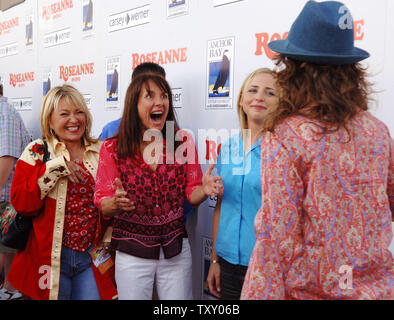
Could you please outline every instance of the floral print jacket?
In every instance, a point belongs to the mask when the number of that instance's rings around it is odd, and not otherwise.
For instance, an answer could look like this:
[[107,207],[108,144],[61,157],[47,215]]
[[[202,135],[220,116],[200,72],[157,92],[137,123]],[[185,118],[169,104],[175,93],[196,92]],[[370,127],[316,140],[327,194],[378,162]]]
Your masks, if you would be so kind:
[[389,248],[392,238],[392,219],[394,211],[394,143],[386,126],[368,112],[361,112],[346,124],[346,128],[326,135],[318,135],[319,127],[316,122],[299,115],[289,118],[263,137],[261,147],[262,206],[255,219],[256,242],[243,287],[241,299],[393,299],[394,273],[393,258]]

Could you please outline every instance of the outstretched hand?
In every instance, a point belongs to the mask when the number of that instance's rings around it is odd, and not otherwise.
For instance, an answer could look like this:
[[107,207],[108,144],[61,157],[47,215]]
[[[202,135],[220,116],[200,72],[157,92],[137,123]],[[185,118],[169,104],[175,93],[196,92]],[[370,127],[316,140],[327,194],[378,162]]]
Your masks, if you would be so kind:
[[219,176],[214,176],[213,177],[212,172],[215,166],[214,162],[212,165],[211,163],[208,169],[205,173],[202,179],[203,189],[204,193],[208,196],[210,196],[214,198],[218,195],[223,195],[224,187],[222,182],[222,178]]
[[128,198],[127,197],[127,193],[124,189],[122,183],[119,178],[115,178],[116,189],[115,194],[113,198],[115,206],[118,211],[131,211],[135,209],[134,203]]

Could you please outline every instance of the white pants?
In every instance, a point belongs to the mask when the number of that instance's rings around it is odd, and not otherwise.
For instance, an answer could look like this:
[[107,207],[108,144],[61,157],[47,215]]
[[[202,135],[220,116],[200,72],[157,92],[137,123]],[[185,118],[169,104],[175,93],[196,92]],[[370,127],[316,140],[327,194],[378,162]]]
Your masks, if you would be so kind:
[[119,300],[152,300],[153,285],[156,275],[156,281],[157,293],[160,300],[192,300],[192,260],[190,247],[188,239],[184,237],[181,253],[174,257],[169,259],[165,259],[162,249],[160,251],[160,260],[139,258],[123,252],[117,251],[115,261],[115,278],[117,286]]

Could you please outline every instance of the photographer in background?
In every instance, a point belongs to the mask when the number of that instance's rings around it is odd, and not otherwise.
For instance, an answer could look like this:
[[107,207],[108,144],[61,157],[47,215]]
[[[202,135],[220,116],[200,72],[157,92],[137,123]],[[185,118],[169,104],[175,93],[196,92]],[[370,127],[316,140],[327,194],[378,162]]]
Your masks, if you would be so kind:
[[[17,111],[8,103],[8,99],[3,96],[3,87],[0,83],[0,212],[2,212],[8,204],[10,200],[10,189],[16,161],[19,157],[28,143],[30,142],[30,137],[21,117]],[[4,272],[4,282],[0,287],[0,300],[13,300],[22,298],[22,294],[13,287],[7,280],[8,275],[13,259],[16,250],[3,246],[0,242],[0,272]]]

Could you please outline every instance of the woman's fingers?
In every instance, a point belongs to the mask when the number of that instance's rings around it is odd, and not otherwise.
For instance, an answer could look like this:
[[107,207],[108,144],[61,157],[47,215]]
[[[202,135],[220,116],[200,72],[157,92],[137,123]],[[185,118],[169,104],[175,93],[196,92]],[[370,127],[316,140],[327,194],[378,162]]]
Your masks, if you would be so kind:
[[77,164],[75,170],[75,175],[80,183],[82,184],[86,183],[88,177],[88,173],[79,166]]
[[82,184],[86,183],[87,179],[89,173],[87,172],[80,166],[74,162],[72,161],[66,161],[67,166],[70,172],[69,176],[68,177],[71,182],[75,184]]
[[135,206],[132,204],[125,204],[123,208],[123,211],[131,211],[135,210]]
[[207,188],[206,190],[208,195],[209,195],[213,198],[214,198],[222,191],[223,187],[222,178],[219,176],[210,176],[208,179],[206,186]]
[[115,196],[118,198],[125,198],[127,196],[127,192],[123,191],[121,191],[117,189],[115,192]]
[[222,196],[224,191],[224,187],[223,184],[220,184],[218,189],[218,193],[217,194]]
[[212,173],[215,167],[215,163],[209,165],[209,167],[205,173],[202,180],[204,193],[208,196],[215,198],[220,192],[222,184],[222,178],[219,176],[213,176]]
[[77,184],[78,180],[74,173],[71,173],[68,177],[68,178],[72,183]]
[[125,197],[116,197],[115,202],[118,209],[122,211],[131,211],[135,209],[135,207],[134,203],[130,201],[131,200]]
[[206,172],[207,175],[211,175],[212,172],[215,167],[215,165],[217,164],[213,163],[209,165],[209,167]]
[[115,193],[115,205],[118,210],[123,211],[131,211],[135,209],[135,206],[133,202],[127,197],[127,193],[124,189],[122,183],[120,179],[116,178],[115,183],[116,188]]
[[220,282],[220,268],[218,264],[211,264],[208,275],[207,279],[209,290],[212,294],[218,298],[222,297],[221,296],[220,291],[221,291]]
[[102,243],[103,249],[103,256],[107,256],[105,255],[110,254],[111,247],[110,246],[111,243],[109,242],[104,242]]

